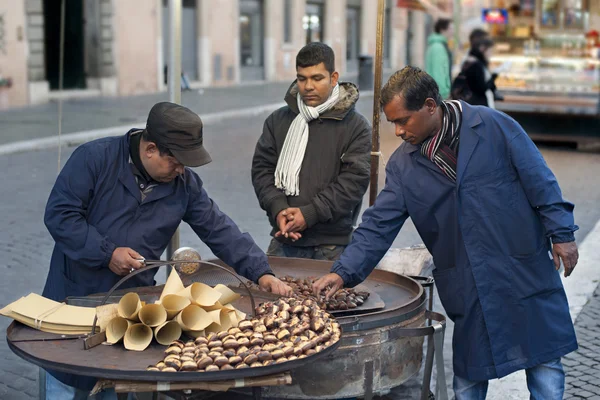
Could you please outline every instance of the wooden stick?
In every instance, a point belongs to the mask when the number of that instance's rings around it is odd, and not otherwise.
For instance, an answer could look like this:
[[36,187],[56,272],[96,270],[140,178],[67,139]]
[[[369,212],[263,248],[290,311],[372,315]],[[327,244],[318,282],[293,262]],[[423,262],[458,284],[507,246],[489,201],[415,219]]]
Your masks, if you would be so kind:
[[103,389],[114,387],[116,393],[139,392],[156,392],[186,390],[201,390],[223,392],[233,388],[250,387],[275,386],[288,385],[292,383],[292,379],[289,373],[284,374],[247,378],[234,380],[230,380],[210,382],[198,382],[194,381],[186,382],[156,382],[134,381],[118,380],[120,381],[104,380],[100,380],[96,385],[92,394],[96,393]]
[[375,69],[374,84],[373,116],[372,123],[372,139],[371,162],[370,192],[369,199],[369,205],[373,205],[377,196],[378,192],[379,161],[381,156],[380,149],[380,137],[379,133],[380,121],[380,104],[382,76],[383,57],[384,27],[385,0],[378,0],[377,30],[376,41]]

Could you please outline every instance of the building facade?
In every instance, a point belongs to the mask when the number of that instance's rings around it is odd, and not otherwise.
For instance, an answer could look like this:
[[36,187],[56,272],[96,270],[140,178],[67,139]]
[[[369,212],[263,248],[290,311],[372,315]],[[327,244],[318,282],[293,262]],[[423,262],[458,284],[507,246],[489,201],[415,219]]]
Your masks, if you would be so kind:
[[[11,87],[0,88],[0,108],[37,104],[62,96],[127,96],[164,90],[169,47],[168,39],[169,25],[167,0],[66,0],[64,39],[63,92],[59,91],[61,20],[60,8],[61,0],[0,0],[0,77],[10,77]],[[300,48],[310,41],[323,41],[332,47],[336,54],[337,69],[346,80],[358,71],[358,56],[375,54],[376,40],[377,0],[182,0],[182,69],[194,87],[232,85],[255,81],[283,81],[295,79],[295,55]],[[398,7],[397,0],[387,0],[384,43],[385,64],[386,68],[399,68],[407,64],[423,65],[427,37],[435,17],[423,11],[412,11]]]

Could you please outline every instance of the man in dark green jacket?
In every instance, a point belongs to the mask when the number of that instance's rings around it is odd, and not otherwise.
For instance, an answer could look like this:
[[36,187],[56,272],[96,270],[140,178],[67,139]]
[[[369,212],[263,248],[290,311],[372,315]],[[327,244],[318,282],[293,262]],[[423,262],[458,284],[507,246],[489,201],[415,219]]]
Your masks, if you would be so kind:
[[278,256],[336,260],[349,242],[361,206],[361,202],[369,183],[371,138],[371,127],[367,120],[354,109],[359,96],[357,87],[350,83],[338,83],[339,74],[334,69],[334,53],[330,47],[321,43],[310,43],[299,51],[296,60],[297,78],[284,97],[287,104],[269,116],[265,122],[263,132],[257,144],[252,165],[252,182],[261,207],[267,214],[271,223],[273,239],[266,254]]
[[435,32],[430,35],[428,39],[428,46],[425,59],[426,63],[426,72],[433,77],[438,85],[440,94],[444,100],[450,97],[451,79],[452,56],[448,46],[448,38],[451,34],[451,21],[447,19],[439,19],[436,23],[434,29]]

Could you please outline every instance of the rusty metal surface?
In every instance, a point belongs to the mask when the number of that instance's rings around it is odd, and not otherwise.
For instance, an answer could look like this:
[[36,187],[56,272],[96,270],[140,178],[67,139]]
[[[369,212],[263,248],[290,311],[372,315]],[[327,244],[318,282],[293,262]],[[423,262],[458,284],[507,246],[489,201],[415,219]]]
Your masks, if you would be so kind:
[[425,323],[425,312],[423,311],[410,320],[384,327],[345,334],[336,352],[310,365],[292,371],[293,384],[291,386],[264,388],[265,398],[318,400],[363,397],[369,391],[375,395],[388,393],[391,388],[401,385],[419,372],[422,362],[424,337],[404,337],[397,333],[403,328],[421,326]]

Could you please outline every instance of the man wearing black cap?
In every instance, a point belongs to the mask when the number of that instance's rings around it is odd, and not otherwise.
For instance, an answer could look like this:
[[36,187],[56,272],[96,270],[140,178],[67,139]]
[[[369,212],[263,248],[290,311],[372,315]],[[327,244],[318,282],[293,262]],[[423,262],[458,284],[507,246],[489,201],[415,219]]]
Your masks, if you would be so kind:
[[[45,223],[55,243],[43,296],[62,302],[67,296],[82,296],[107,291],[122,277],[141,267],[140,258],[159,259],[182,220],[187,222],[201,239],[209,246],[215,255],[234,268],[237,273],[257,283],[264,289],[283,295],[289,294],[291,289],[274,276],[264,253],[247,233],[242,233],[236,225],[208,196],[198,175],[188,167],[196,167],[209,163],[211,158],[203,146],[202,123],[198,115],[180,105],[164,102],[155,105],[150,112],[145,130],[133,129],[123,136],[99,139],[85,144],[75,150],[59,175],[50,195],[45,211]],[[46,395],[48,399],[71,399],[83,397],[94,385],[95,379],[52,371],[47,376]],[[155,269],[140,273],[124,283],[122,288],[154,285]]]

